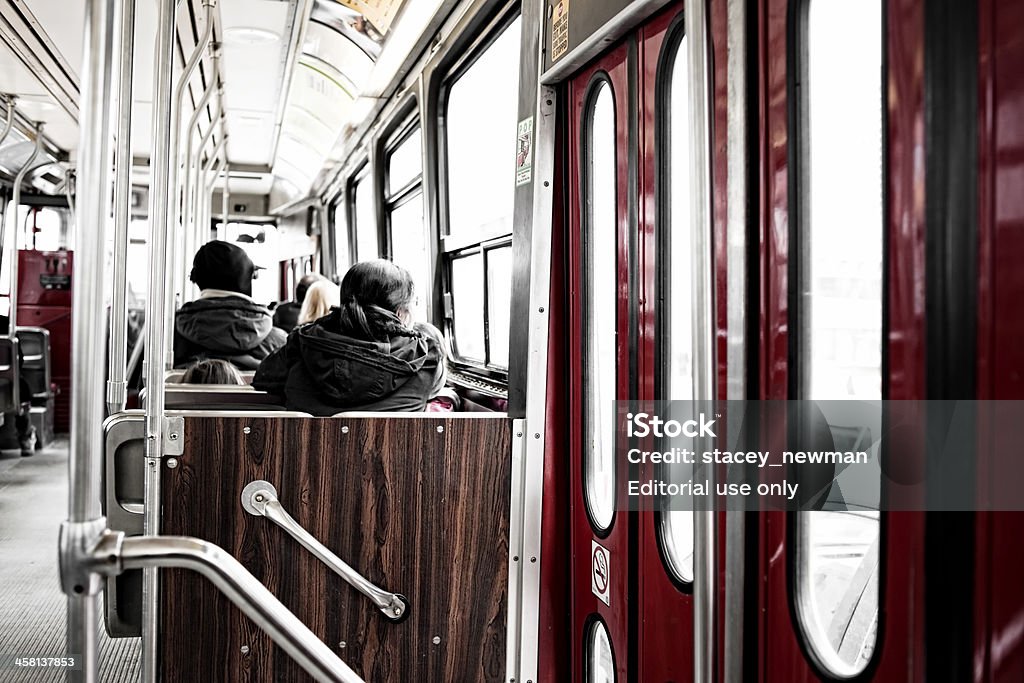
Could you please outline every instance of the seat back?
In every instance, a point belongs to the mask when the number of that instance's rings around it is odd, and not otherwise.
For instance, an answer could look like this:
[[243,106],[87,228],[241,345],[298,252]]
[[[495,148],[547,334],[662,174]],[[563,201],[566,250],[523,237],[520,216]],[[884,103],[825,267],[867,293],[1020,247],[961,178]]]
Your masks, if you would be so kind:
[[18,356],[19,344],[17,337],[0,336],[0,412],[14,412],[20,409],[19,370]]
[[[407,681],[498,681],[505,673],[512,476],[512,423],[506,416],[468,419],[446,415],[384,414],[380,416],[289,419],[249,415],[238,417],[186,417],[184,451],[176,468],[162,470],[162,533],[202,538],[226,548],[326,644],[344,643],[343,659],[366,680]],[[207,581],[191,572],[171,571],[162,573],[160,627],[164,679],[246,681],[308,680],[299,667]],[[269,519],[253,516],[242,508],[242,489],[259,479],[275,486],[280,504],[305,530],[372,583],[409,598],[409,618],[401,623],[390,623],[375,605]]]
[[[285,410],[283,398],[262,391],[258,391],[249,386],[223,385],[169,384],[165,388],[165,407],[169,410],[221,410],[225,411],[240,410]],[[140,394],[140,405],[146,406],[148,391],[144,388]]]
[[31,397],[20,397],[24,400],[31,398],[34,405],[45,405],[51,393],[51,369],[50,334],[47,329],[38,327],[18,327],[17,336],[22,354],[21,376],[24,380],[31,393]]
[[[145,410],[127,410],[111,416],[104,422],[103,482],[102,507],[109,528],[133,536],[144,534],[145,450]],[[106,580],[105,621],[107,632],[112,637],[141,637],[142,605],[142,570],[132,570]],[[223,417],[253,416],[262,417],[309,417],[303,413],[269,412],[236,413],[222,412],[170,411],[167,417],[182,417],[212,414]]]

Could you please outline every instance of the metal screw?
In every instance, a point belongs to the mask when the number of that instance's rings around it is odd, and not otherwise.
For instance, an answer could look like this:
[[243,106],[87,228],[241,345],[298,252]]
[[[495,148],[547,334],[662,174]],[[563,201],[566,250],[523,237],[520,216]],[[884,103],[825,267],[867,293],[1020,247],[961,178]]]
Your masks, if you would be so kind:
[[540,314],[545,312],[545,308],[543,307],[541,307],[538,309]]
[[243,429],[243,433],[246,434],[250,434],[251,432],[251,428],[249,427],[244,427]]
[[347,426],[342,426],[341,430],[343,434],[348,434],[349,432],[349,427]]
[[531,563],[536,563],[537,559],[536,557],[531,557]]
[[545,186],[543,187],[548,187],[550,186],[550,182],[548,181],[544,181],[543,185]]
[[342,649],[346,648],[347,644],[345,641],[341,641],[339,644],[339,648]]
[[169,469],[173,469],[177,468],[178,464],[178,460],[174,458],[169,458],[166,462],[166,464]]
[[402,611],[401,607],[397,606],[396,606],[392,608],[392,614],[397,617],[402,615]]
[[540,433],[535,433],[535,439],[540,439],[541,436]]
[[438,433],[443,433],[444,429],[444,427],[439,425],[436,429]]
[[433,644],[438,645],[436,644],[440,644],[441,640],[442,639],[438,636],[434,636],[432,640]]
[[176,433],[171,433],[169,434],[169,438],[172,442],[173,441],[177,440],[179,437],[178,433],[174,432]]
[[257,502],[263,502],[264,500],[264,496],[262,493],[258,493],[254,496],[254,500]]
[[242,645],[244,646],[241,646],[240,650],[243,655],[248,655],[250,651],[250,647],[246,645]]
[[521,438],[523,435],[522,431],[517,433],[517,438]]
[[519,561],[519,557],[518,556],[514,556],[513,558],[513,562],[517,562]]

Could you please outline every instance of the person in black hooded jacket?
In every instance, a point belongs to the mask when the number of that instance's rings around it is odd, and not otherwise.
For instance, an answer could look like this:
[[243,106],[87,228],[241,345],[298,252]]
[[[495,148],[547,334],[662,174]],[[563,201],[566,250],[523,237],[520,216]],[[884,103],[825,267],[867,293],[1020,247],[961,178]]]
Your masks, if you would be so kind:
[[175,315],[174,356],[175,367],[185,367],[194,362],[207,359],[224,359],[242,370],[255,370],[263,359],[285,344],[287,336],[284,331],[274,327],[269,309],[251,299],[252,281],[256,268],[244,250],[232,243],[211,240],[196,252],[190,278],[201,290],[199,298],[182,306]]
[[260,365],[252,382],[255,388],[285,397],[287,408],[326,417],[345,411],[422,411],[430,399],[443,388],[445,380],[445,358],[443,337],[437,329],[427,324],[408,324],[413,297],[413,281],[406,270],[384,259],[357,263],[348,270],[340,286],[341,305],[319,320],[297,327],[289,336],[286,346],[272,354]]

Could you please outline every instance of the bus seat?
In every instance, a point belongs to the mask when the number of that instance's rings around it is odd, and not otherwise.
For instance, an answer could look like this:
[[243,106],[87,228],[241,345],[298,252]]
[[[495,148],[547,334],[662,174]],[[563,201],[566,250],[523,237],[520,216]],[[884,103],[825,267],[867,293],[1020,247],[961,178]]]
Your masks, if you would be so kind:
[[[145,451],[145,410],[128,410],[110,416],[104,423],[103,479],[102,508],[110,529],[124,532],[128,536],[142,535],[144,531]],[[142,570],[133,570],[106,579],[105,620],[106,629],[111,638],[141,637],[142,601]],[[207,416],[252,418],[259,417],[310,417],[306,413],[272,411],[263,412],[167,411],[168,417]]]
[[18,355],[18,340],[14,337],[0,336],[0,412],[12,412],[18,410],[20,406],[19,388]]
[[[510,544],[512,477],[512,419],[495,413],[470,415],[390,412],[301,419],[219,418],[201,412],[185,418],[185,450],[176,469],[163,469],[161,527],[163,534],[198,537],[226,548],[325,643],[345,642],[345,659],[365,680],[497,681],[505,670],[509,572],[513,562]],[[162,573],[159,623],[163,672],[165,680],[308,680],[299,667],[207,581],[191,572],[172,570]],[[410,618],[398,624],[387,621],[378,608],[274,522],[247,512],[241,500],[243,489],[260,480],[273,486],[281,505],[311,536],[373,584],[402,594],[409,600]],[[218,449],[220,457],[204,457],[210,448]],[[443,652],[437,648],[435,634],[444,640]],[[258,653],[258,665],[245,654]]]
[[[259,411],[272,410],[286,411],[283,398],[254,389],[250,386],[225,385],[169,384],[165,388],[165,406],[167,410],[184,409],[238,411],[255,410]],[[140,391],[140,405],[145,407],[146,403],[147,389]]]

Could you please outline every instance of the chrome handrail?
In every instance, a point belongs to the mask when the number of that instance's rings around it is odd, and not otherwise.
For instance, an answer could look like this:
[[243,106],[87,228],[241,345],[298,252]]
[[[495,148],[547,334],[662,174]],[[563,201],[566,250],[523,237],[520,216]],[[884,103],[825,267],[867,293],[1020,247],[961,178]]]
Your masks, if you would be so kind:
[[279,526],[349,584],[372,601],[389,620],[396,623],[403,621],[409,616],[409,603],[407,598],[400,594],[387,591],[369,581],[325,546],[289,515],[280,502],[275,487],[268,482],[261,480],[257,480],[248,484],[243,490],[241,496],[241,504],[244,510],[252,515],[265,517]]
[[106,387],[107,411],[112,414],[124,409],[127,397],[126,364],[128,327],[127,316],[127,259],[128,229],[132,209],[130,205],[132,156],[131,149],[132,113],[136,0],[122,0],[118,3],[120,36],[119,50],[121,55],[119,66],[117,103],[116,107],[117,143],[115,162],[113,280],[109,343],[109,375]]

